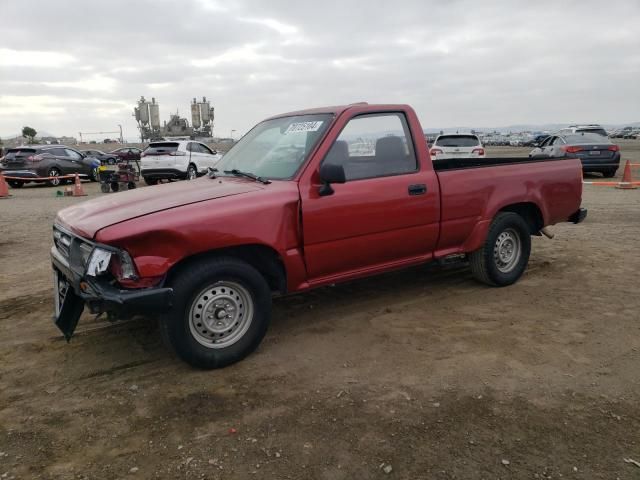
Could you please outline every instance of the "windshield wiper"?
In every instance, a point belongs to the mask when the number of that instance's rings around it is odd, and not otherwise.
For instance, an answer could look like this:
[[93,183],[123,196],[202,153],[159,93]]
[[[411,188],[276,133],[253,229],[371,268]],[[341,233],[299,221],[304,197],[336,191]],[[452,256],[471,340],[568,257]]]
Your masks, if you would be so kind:
[[[270,180],[263,178],[252,173],[246,172],[236,169],[230,170],[224,170],[224,174],[230,174],[247,178],[257,181],[264,184],[270,184],[271,182]],[[214,169],[214,173],[215,171],[218,169]]]

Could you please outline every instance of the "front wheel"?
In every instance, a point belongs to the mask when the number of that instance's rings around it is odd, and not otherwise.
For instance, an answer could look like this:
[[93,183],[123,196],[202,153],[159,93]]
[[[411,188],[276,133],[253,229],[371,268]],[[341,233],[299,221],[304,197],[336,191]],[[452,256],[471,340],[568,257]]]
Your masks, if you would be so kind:
[[94,167],[91,171],[89,177],[91,182],[97,182],[99,179],[99,169],[98,167]]
[[187,180],[193,180],[197,178],[197,170],[195,165],[191,164],[188,166],[187,175]]
[[473,276],[479,281],[494,286],[502,287],[515,283],[522,275],[528,263],[531,249],[531,241],[529,227],[521,216],[512,212],[501,212],[495,218],[490,226],[484,246],[470,254],[470,264]]
[[271,314],[271,291],[264,277],[252,266],[236,258],[223,257],[202,261],[178,272],[170,282],[174,290],[173,308],[161,319],[161,328],[164,338],[181,358],[192,366],[205,369],[221,368],[241,360],[256,349],[267,331]]
[[13,188],[21,188],[23,187],[25,182],[21,181],[9,180],[6,182]]
[[154,185],[158,184],[158,180],[157,178],[149,177],[143,177],[144,182],[148,185]]

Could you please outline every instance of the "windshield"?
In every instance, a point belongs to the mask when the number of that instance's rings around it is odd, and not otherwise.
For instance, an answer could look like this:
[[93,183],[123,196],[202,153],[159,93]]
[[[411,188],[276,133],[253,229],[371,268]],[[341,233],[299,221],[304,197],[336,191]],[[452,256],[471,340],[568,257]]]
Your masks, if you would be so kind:
[[317,114],[285,117],[264,121],[256,126],[241,139],[220,161],[216,166],[219,175],[226,171],[237,170],[270,179],[291,179],[304,162],[331,122],[332,114]]
[[473,147],[479,145],[479,141],[477,137],[473,135],[441,135],[436,141],[435,145],[443,147]]

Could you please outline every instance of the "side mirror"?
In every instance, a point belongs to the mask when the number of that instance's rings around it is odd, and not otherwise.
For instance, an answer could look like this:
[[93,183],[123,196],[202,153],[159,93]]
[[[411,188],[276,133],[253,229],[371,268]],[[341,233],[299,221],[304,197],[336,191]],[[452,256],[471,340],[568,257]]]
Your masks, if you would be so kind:
[[346,178],[343,166],[341,165],[327,163],[323,163],[320,168],[319,175],[323,184],[320,188],[319,192],[320,196],[326,196],[331,195],[335,192],[331,187],[332,183],[346,183]]

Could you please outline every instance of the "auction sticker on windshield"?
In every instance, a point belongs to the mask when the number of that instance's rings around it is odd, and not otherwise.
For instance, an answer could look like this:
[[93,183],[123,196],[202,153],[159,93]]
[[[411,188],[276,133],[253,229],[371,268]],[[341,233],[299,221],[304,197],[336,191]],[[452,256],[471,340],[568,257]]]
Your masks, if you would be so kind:
[[291,124],[284,133],[285,134],[304,132],[311,132],[318,131],[324,122],[322,121],[311,121],[307,122],[296,122]]

